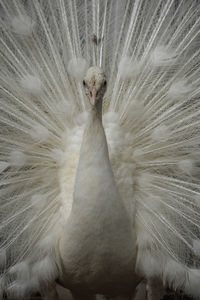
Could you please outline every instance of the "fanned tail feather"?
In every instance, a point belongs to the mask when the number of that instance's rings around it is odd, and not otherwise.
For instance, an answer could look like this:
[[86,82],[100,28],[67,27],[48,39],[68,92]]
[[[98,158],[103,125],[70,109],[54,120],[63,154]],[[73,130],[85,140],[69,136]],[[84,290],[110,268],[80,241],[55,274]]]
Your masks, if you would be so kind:
[[136,227],[138,252],[137,263],[137,271],[147,278],[160,277],[166,286],[182,290],[194,296],[200,296],[199,282],[200,274],[200,154],[199,150],[200,130],[200,88],[199,66],[200,8],[198,1],[169,0],[149,1],[99,1],[63,1],[11,1],[1,0],[1,36],[0,55],[1,59],[0,134],[0,288],[0,300],[4,292],[10,297],[14,296],[22,297],[27,293],[47,288],[57,277],[60,268],[57,247],[58,240],[62,233],[62,227],[71,211],[74,181],[87,109],[81,82],[89,65],[99,65],[105,70],[108,80],[108,89],[105,97],[103,119],[109,147],[110,158],[117,183],[122,197],[129,207]]

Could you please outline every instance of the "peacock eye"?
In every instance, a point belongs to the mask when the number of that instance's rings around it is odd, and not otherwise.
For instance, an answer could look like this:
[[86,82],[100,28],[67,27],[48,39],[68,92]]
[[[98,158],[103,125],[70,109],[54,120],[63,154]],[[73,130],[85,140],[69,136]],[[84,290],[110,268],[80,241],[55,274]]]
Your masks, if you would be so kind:
[[83,85],[86,86],[86,83],[84,79],[83,81]]

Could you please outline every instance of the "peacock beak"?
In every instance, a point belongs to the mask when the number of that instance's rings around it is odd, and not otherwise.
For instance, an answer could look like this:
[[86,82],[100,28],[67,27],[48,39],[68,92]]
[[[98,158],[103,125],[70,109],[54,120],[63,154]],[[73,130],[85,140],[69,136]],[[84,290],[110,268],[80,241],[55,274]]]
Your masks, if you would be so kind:
[[93,105],[95,105],[98,92],[96,88],[92,88],[92,90],[90,92],[90,98],[89,96],[90,100],[91,105],[95,106]]

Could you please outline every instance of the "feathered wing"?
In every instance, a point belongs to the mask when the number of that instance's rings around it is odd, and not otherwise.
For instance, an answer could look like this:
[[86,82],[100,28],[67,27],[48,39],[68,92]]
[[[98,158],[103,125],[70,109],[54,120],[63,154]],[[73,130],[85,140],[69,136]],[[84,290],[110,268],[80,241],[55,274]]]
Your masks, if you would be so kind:
[[1,218],[0,231],[0,266],[2,271],[0,280],[1,294],[6,287],[8,293],[21,296],[26,292],[38,289],[56,278],[59,267],[56,251],[56,243],[62,233],[62,227],[70,213],[75,175],[87,108],[81,85],[82,78],[88,66],[94,64],[100,65],[106,72],[109,81],[104,106],[104,124],[109,146],[111,162],[119,189],[134,220],[137,231],[138,254],[137,265],[138,271],[147,277],[160,276],[170,285],[183,289],[188,293],[198,295],[200,242],[199,237],[200,216],[199,159],[200,106],[199,101],[199,39],[200,23],[199,16],[200,8],[198,3],[187,1],[79,1],[20,1],[10,2],[1,0],[1,73],[0,138],[1,142],[0,159],[1,184],[0,193],[0,214]]

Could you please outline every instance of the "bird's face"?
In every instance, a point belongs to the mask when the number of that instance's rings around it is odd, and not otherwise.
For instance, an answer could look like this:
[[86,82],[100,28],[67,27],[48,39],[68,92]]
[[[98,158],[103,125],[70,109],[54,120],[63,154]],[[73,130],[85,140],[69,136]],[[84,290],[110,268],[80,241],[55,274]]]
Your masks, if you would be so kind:
[[96,67],[92,67],[90,68],[89,68],[85,76],[83,81],[83,85],[85,90],[86,95],[89,99],[91,105],[94,106],[101,100],[103,99],[104,93],[105,93],[107,84],[105,76],[103,72],[100,68]]

